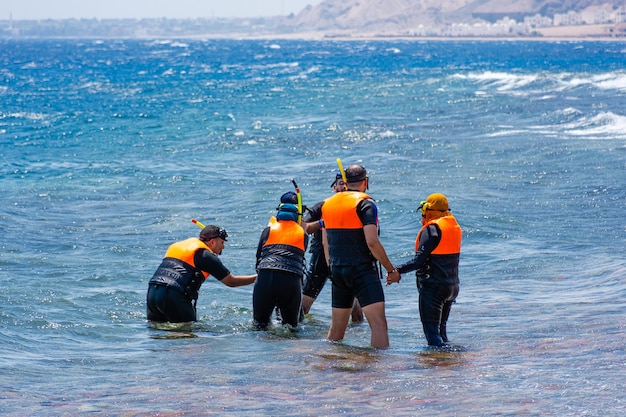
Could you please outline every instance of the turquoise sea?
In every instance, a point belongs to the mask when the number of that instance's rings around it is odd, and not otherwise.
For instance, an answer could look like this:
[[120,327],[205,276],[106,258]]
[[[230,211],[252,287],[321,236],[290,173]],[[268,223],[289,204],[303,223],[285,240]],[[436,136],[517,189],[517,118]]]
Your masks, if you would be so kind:
[[[623,416],[626,412],[626,42],[433,41],[161,40],[2,40],[0,44],[0,409],[2,416],[421,416]],[[445,351],[428,349],[420,326],[414,277],[405,273],[401,284],[385,287],[391,349],[370,350],[367,324],[350,326],[344,342],[333,344],[324,340],[330,321],[330,286],[326,287],[296,335],[278,327],[262,333],[252,328],[252,286],[231,289],[212,279],[203,285],[198,304],[199,322],[188,328],[154,329],[145,320],[146,285],[169,244],[200,232],[190,219],[226,227],[230,237],[221,259],[236,275],[253,274],[257,241],[282,193],[293,189],[292,178],[300,185],[305,204],[311,205],[329,196],[339,157],[345,166],[357,162],[369,169],[370,193],[379,203],[381,238],[393,263],[409,260],[419,226],[418,202],[434,191],[445,193],[464,232],[461,266],[461,291],[447,328],[454,348]]]

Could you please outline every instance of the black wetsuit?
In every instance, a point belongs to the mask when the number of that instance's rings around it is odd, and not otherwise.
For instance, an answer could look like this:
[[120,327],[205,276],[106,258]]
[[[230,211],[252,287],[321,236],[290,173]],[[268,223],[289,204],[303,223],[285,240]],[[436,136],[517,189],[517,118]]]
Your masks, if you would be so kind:
[[[320,229],[313,234],[309,250],[310,256],[307,270],[305,272],[305,279],[302,293],[307,296],[316,299],[322,290],[330,274],[330,271],[327,264],[324,253],[322,237],[322,230]],[[321,220],[321,208],[324,202],[319,202],[304,215],[303,222],[308,223],[315,222]]]
[[[450,314],[451,308],[459,293],[459,278],[458,269],[460,254],[461,229],[451,215],[436,220],[421,229],[417,239],[415,255],[413,259],[397,267],[400,273],[416,270],[416,277],[419,294],[419,310],[424,332],[429,345],[434,346],[443,346],[448,342],[447,331],[447,322]],[[448,232],[443,232],[437,221],[448,221]],[[443,237],[442,233],[447,233],[446,242],[441,245],[449,248],[444,250],[440,246]],[[446,227],[445,222],[441,225]]]
[[195,301],[198,297],[198,291],[205,279],[203,271],[208,273],[220,281],[231,273],[222,263],[217,255],[206,249],[197,249],[193,255],[195,267],[179,259],[169,257],[165,257],[150,281],[147,296],[147,319],[156,322],[170,322],[174,323],[196,321]]
[[302,281],[304,266],[304,252],[308,243],[308,237],[299,225],[294,222],[288,222],[281,225],[291,229],[292,234],[286,233],[280,229],[265,228],[260,236],[257,252],[257,269],[258,275],[253,292],[253,314],[255,326],[259,329],[265,329],[269,326],[273,311],[277,307],[283,324],[289,324],[294,330],[298,325],[301,310],[302,290]]

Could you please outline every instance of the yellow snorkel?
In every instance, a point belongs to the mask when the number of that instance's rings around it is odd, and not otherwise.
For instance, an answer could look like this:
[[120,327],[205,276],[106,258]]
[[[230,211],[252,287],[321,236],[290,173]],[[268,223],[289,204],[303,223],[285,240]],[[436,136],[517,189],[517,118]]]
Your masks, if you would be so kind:
[[195,219],[192,219],[191,222],[195,224],[201,228],[204,229],[205,227],[205,225],[204,225],[200,222]]
[[344,171],[342,163],[340,158],[337,158],[337,163],[343,180],[345,185],[344,186],[345,189],[347,189],[347,179],[345,171]]
[[292,182],[295,188],[297,197],[298,217],[298,223],[301,223],[302,219],[303,211],[302,198],[300,190],[296,183],[295,179],[292,179]]

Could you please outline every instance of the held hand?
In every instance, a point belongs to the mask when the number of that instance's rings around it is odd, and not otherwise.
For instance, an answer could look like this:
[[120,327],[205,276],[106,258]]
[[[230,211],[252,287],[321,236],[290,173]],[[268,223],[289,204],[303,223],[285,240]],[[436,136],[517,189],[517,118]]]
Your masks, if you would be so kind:
[[398,271],[398,270],[394,268],[394,269],[387,273],[386,276],[386,286],[388,286],[392,284],[393,283],[399,283],[401,280],[401,275]]

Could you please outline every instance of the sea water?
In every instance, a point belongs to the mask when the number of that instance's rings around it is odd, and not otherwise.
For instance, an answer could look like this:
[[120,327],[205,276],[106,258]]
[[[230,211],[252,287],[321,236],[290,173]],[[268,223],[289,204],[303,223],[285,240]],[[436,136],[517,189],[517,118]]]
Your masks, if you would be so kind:
[[[169,40],[1,40],[0,45],[0,250],[0,415],[204,416],[215,415],[316,416],[518,415],[621,416],[626,412],[626,255],[626,44],[622,42],[431,41]],[[378,201],[382,242],[395,265],[411,259],[420,219],[415,207],[432,192],[445,193],[464,233],[460,270],[461,290],[449,323],[450,350],[428,349],[421,329],[414,276],[406,273],[400,284],[384,287],[391,348],[382,351],[369,348],[368,324],[350,325],[343,343],[325,341],[330,319],[330,284],[323,291],[296,334],[277,326],[264,333],[252,328],[252,286],[228,288],[211,278],[203,285],[198,303],[198,322],[190,326],[153,327],[144,318],[147,283],[170,243],[199,234],[191,219],[225,227],[230,235],[221,260],[235,275],[254,274],[256,244],[282,193],[292,190],[295,179],[308,206],[329,196],[339,157],[345,166],[358,162],[368,168],[371,195]]]

